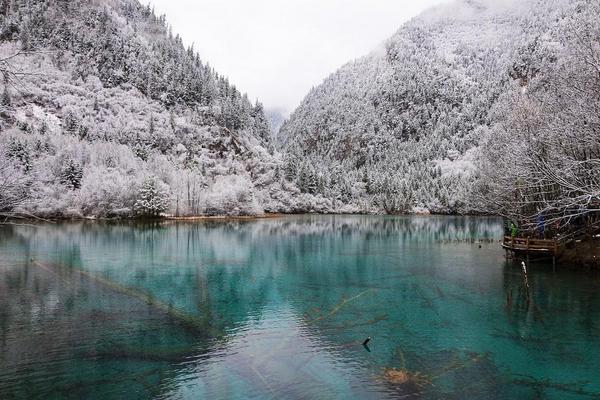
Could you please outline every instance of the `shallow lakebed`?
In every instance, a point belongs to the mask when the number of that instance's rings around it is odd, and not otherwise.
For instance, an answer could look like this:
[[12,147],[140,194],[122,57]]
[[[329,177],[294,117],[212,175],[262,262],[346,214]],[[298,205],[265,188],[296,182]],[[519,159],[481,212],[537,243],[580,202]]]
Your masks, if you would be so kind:
[[455,399],[584,399],[600,397],[600,279],[597,274],[540,264],[530,266],[531,299],[528,303],[520,267],[507,263],[497,241],[502,237],[502,221],[491,217],[295,216],[253,221],[175,222],[148,224],[67,223],[32,226],[0,226],[0,399],[68,398],[189,399],[295,398],[346,399],[392,398]]

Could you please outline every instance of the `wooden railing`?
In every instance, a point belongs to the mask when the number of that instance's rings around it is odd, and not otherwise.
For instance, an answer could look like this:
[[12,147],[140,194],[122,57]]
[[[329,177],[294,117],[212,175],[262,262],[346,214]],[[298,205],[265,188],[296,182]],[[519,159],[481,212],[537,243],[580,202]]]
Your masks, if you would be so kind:
[[508,236],[504,236],[503,243],[503,247],[506,249],[515,251],[536,252],[545,252],[554,254],[558,253],[559,247],[559,241],[554,239],[543,239],[525,238]]

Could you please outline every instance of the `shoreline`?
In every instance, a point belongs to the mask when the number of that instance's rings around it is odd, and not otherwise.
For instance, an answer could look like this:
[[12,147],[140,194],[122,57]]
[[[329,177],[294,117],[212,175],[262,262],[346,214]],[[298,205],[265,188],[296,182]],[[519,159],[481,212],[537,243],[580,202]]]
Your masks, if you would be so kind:
[[400,214],[370,213],[307,213],[267,213],[259,215],[241,215],[235,216],[223,215],[207,216],[209,215],[186,216],[176,216],[168,215],[153,217],[128,217],[124,218],[90,217],[57,217],[47,218],[31,216],[25,216],[21,217],[17,216],[7,218],[3,221],[0,221],[0,225],[20,225],[46,223],[85,222],[163,222],[191,222],[214,221],[247,221],[273,219],[289,217],[308,216],[343,216],[400,217],[438,217],[442,216],[453,217],[493,217],[502,218],[501,216],[489,214],[482,214],[470,213],[466,214],[450,213],[404,213]]
[[288,214],[275,213],[271,214],[266,214],[254,216],[229,216],[225,215],[219,216],[187,216],[183,217],[169,216],[162,217],[155,219],[158,221],[169,221],[184,222],[207,221],[218,221],[239,220],[250,221],[254,220],[271,219],[280,218],[288,216],[297,215],[303,215],[301,214]]

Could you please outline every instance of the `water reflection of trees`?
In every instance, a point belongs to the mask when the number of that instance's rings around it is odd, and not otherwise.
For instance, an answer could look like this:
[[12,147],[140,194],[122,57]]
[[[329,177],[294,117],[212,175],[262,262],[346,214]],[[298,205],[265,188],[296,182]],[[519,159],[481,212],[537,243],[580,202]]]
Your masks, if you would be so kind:
[[[21,258],[12,260],[14,267],[3,270],[0,276],[0,324],[3,355],[0,359],[0,369],[10,371],[10,378],[0,383],[0,393],[21,393],[26,397],[39,393],[49,393],[60,397],[67,394],[86,397],[86,390],[101,384],[117,385],[121,380],[126,387],[139,387],[140,398],[153,397],[164,382],[175,378],[183,362],[210,352],[227,337],[227,330],[259,314],[271,280],[255,280],[245,268],[208,268],[203,259],[207,257],[214,259],[216,251],[207,248],[197,229],[174,230],[161,227],[118,226],[83,224],[67,224],[56,227],[4,230],[0,252],[21,253]],[[123,364],[139,363],[139,371],[132,374],[125,366],[121,372],[109,366]],[[41,376],[39,382],[30,382],[26,386],[18,377],[30,373]],[[48,386],[42,377],[59,376],[65,381]],[[21,339],[16,340],[14,336],[17,331],[25,332]],[[78,371],[91,376],[77,376]],[[223,260],[233,267],[233,261]],[[62,353],[57,360],[57,349]],[[246,281],[256,284],[247,286]]]
[[[461,219],[435,219],[372,217],[294,217],[254,222],[211,222],[195,224],[80,223],[2,228],[0,251],[14,255],[14,267],[3,271],[1,280],[0,325],[4,355],[1,363],[15,369],[10,376],[17,377],[32,365],[43,376],[56,375],[58,369],[65,382],[55,384],[56,394],[73,393],[84,395],[87,388],[103,381],[117,382],[128,374],[108,366],[121,362],[140,362],[139,373],[126,379],[148,394],[158,377],[164,382],[175,376],[182,361],[211,352],[211,345],[226,344],[227,332],[245,324],[250,319],[260,319],[267,300],[275,290],[283,291],[287,297],[305,300],[306,285],[348,286],[369,278],[369,271],[358,258],[350,265],[329,265],[332,258],[341,250],[368,254],[380,239],[392,237],[397,242],[416,240],[434,241],[443,238],[482,237],[495,234],[493,221],[487,226]],[[41,380],[26,387],[16,381],[3,384],[1,388],[34,393],[43,384]],[[303,268],[305,255],[315,256],[308,269]],[[30,332],[19,340],[14,339],[15,330]],[[90,372],[90,377],[76,378],[80,370]],[[63,351],[62,362],[55,358],[57,350]],[[320,263],[331,268],[327,273],[318,267]],[[46,268],[35,267],[34,262],[41,262]],[[79,386],[68,383],[78,380],[83,382]]]
[[[76,362],[56,365],[67,378],[81,365],[90,372],[100,370],[107,378],[89,377],[88,383],[124,379],[123,385],[138,385],[141,394],[154,396],[157,386],[166,393],[190,360],[208,358],[220,348],[226,348],[233,332],[264,317],[266,307],[275,298],[297,314],[302,329],[329,350],[350,357],[374,326],[394,339],[383,339],[386,348],[371,367],[375,370],[382,365],[403,369],[394,340],[412,341],[412,347],[399,346],[407,369],[427,372],[432,376],[443,373],[450,363],[435,360],[451,359],[462,367],[447,373],[458,385],[476,379],[485,384],[453,393],[473,394],[493,387],[499,371],[490,356],[457,349],[441,349],[445,335],[461,334],[461,327],[451,317],[480,324],[481,336],[493,334],[517,341],[530,328],[530,339],[562,328],[545,313],[564,309],[566,318],[590,336],[595,328],[593,304],[600,304],[596,292],[578,291],[571,285],[548,280],[537,273],[532,276],[533,297],[542,320],[522,308],[519,271],[499,270],[489,252],[482,252],[475,246],[448,246],[440,250],[440,243],[500,237],[501,222],[492,218],[414,217],[308,216],[266,220],[193,223],[131,224],[80,223],[0,229],[0,250],[22,263],[0,273],[0,327],[5,358],[0,357],[0,364],[24,367],[13,375],[25,374],[29,364],[37,364],[41,375],[53,363],[58,348],[71,354],[62,358]],[[496,330],[481,314],[485,299],[498,300],[498,313],[510,320],[509,329]],[[428,323],[440,330],[440,337],[419,338]],[[133,296],[89,278],[96,276],[132,291]],[[57,383],[58,388],[84,394],[86,388]],[[30,259],[43,261],[52,268],[49,272],[32,265]],[[513,290],[511,311],[501,308],[509,291]],[[550,350],[564,358],[571,347],[559,346]],[[395,310],[385,310],[382,305],[420,313],[408,316]],[[17,327],[25,332],[42,331],[14,340]],[[132,376],[127,363],[139,363],[139,373]],[[454,302],[458,315],[448,315],[449,304]],[[19,364],[19,353],[24,352],[24,364]],[[121,364],[121,376],[112,368]]]

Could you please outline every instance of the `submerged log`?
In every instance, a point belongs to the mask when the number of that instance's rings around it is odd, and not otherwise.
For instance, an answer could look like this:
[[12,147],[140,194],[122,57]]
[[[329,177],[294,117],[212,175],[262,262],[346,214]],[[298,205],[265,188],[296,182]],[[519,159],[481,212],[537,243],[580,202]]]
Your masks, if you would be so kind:
[[[186,313],[160,301],[153,296],[136,289],[124,286],[118,283],[83,270],[70,268],[68,272],[74,272],[91,282],[93,282],[115,292],[137,300],[156,310],[169,316],[174,321],[181,326],[192,331],[193,333],[205,336],[211,336],[214,334],[218,335],[221,332],[215,332],[212,327],[204,321],[196,317]],[[59,273],[67,268],[60,266],[53,266],[33,260],[32,265],[56,275],[67,285],[71,284]]]

